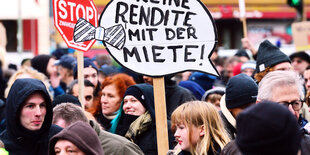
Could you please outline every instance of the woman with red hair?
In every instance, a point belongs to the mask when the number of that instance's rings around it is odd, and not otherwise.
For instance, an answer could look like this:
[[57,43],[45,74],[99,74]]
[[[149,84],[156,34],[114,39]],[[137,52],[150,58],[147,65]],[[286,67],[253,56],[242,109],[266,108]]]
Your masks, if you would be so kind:
[[102,84],[101,97],[100,104],[99,104],[95,106],[94,115],[96,119],[106,131],[111,127],[111,120],[115,118],[119,109],[126,90],[128,87],[135,84],[135,82],[132,77],[126,74],[121,73],[111,76],[107,77]]

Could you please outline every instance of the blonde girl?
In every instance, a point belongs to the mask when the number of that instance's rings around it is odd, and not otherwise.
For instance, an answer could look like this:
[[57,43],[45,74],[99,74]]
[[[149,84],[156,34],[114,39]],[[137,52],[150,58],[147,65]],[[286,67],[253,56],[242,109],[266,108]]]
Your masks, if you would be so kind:
[[210,103],[202,101],[190,101],[179,106],[172,114],[171,120],[172,126],[172,131],[176,133],[174,135],[178,143],[177,147],[179,151],[174,154],[182,155],[187,154],[198,155],[202,155],[219,154],[223,148],[230,140],[224,128],[224,126],[216,108]]

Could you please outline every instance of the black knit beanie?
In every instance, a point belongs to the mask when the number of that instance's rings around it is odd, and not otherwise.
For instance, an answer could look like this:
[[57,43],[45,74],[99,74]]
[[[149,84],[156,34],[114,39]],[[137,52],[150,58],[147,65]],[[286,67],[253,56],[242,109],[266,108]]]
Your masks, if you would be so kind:
[[275,46],[267,40],[265,40],[260,44],[257,55],[256,72],[258,73],[263,71],[268,67],[272,67],[283,62],[290,62],[290,60],[288,56],[281,51],[280,50],[279,48]]
[[34,57],[33,59],[32,57],[31,63],[32,67],[42,73],[46,75],[47,76],[48,76],[47,71],[47,66],[50,59],[51,57],[52,59],[52,56],[43,54],[44,55],[39,55]]
[[56,96],[52,102],[53,107],[54,107],[59,104],[64,103],[72,103],[79,106],[80,108],[81,106],[81,102],[80,104],[79,99],[72,95],[68,94],[62,94],[64,95],[60,95]]
[[292,61],[295,57],[297,57],[309,63],[310,63],[310,57],[306,52],[302,51],[301,52],[297,52],[290,55],[289,57]]
[[245,49],[239,49],[235,54],[235,56],[240,57],[242,57],[243,56],[248,58],[249,60],[250,58]]
[[135,97],[136,99],[140,101],[142,105],[146,108],[146,103],[144,94],[142,92],[138,87],[134,86],[129,86],[131,87],[128,87],[124,95],[124,97],[127,95],[131,95]]
[[258,87],[256,83],[252,78],[245,74],[241,73],[229,79],[229,80],[226,87],[226,95],[225,99],[226,103],[226,107],[229,109],[235,108],[248,104],[257,102],[256,101],[258,91]]
[[298,150],[300,146],[302,133],[300,131],[300,127],[297,122],[297,120],[288,109],[288,108],[282,105],[273,102],[265,101],[248,108],[239,114],[237,118],[237,133],[236,142],[242,153],[248,155],[296,155]]

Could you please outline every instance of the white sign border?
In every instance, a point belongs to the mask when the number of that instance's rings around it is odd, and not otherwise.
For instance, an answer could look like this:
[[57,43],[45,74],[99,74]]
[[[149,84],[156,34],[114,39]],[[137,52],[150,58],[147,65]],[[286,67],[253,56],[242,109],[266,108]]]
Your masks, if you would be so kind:
[[[215,76],[220,77],[220,75],[215,66],[212,62],[210,58],[217,46],[218,40],[217,30],[214,19],[211,14],[209,10],[207,8],[204,3],[199,0],[196,0],[203,8],[209,17],[212,24],[215,36],[215,40],[214,45],[208,56],[208,60],[212,66],[215,71],[216,71],[217,75],[216,74],[208,73],[210,72],[205,72],[201,70],[189,69],[175,72],[170,74],[156,75],[152,75],[139,72],[131,69],[125,66],[116,59],[110,51],[108,47],[104,41],[102,42],[108,52],[118,64],[124,68],[125,68],[135,73],[152,77],[159,77],[175,75],[179,73],[181,73],[187,71],[195,71],[205,73],[210,75],[214,75]],[[105,8],[100,15],[99,20],[100,22],[102,18],[102,17],[106,10]],[[109,0],[111,1],[104,7],[107,8],[108,8],[111,3],[113,3],[113,0]]]

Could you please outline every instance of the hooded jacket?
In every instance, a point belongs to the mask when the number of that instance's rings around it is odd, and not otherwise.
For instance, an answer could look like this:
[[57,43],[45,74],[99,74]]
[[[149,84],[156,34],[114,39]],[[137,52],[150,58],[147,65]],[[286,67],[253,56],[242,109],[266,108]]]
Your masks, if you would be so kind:
[[[147,84],[137,84],[130,87],[136,87],[141,90],[144,96],[145,100],[144,108],[148,111],[151,116],[152,122],[151,124],[146,131],[136,137],[135,142],[141,149],[142,150],[144,154],[151,155],[156,155],[158,154],[157,149],[156,126],[155,119],[155,110],[154,103],[153,88],[151,85]],[[119,125],[126,122],[122,121],[123,118],[124,120],[123,102],[120,108],[118,116],[112,121],[112,129],[116,124],[116,134],[120,130]],[[174,139],[173,135],[170,133],[168,133],[170,145],[171,147],[171,143]],[[168,122],[168,127],[170,130],[170,122]]]
[[103,150],[99,141],[99,139],[96,133],[91,127],[90,125],[86,123],[81,121],[77,121],[66,128],[56,135],[50,140],[49,149],[49,155],[54,155],[56,154],[54,150],[54,148],[58,140],[67,140],[74,144],[75,145],[83,152],[88,155],[104,155]]
[[[17,79],[12,86],[9,93],[8,97],[6,101],[6,119],[7,125],[5,130],[1,133],[0,138],[3,142],[5,146],[5,149],[9,151],[10,155],[14,155],[19,154],[23,155],[27,154],[32,155],[42,155],[47,154],[48,150],[48,139],[63,129],[55,125],[51,125],[52,121],[53,114],[51,100],[45,86],[42,81],[35,79]],[[25,100],[35,92],[40,92],[44,97],[46,105],[46,114],[41,128],[35,131],[31,131],[23,127],[20,122],[20,114],[22,106]]]

